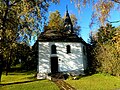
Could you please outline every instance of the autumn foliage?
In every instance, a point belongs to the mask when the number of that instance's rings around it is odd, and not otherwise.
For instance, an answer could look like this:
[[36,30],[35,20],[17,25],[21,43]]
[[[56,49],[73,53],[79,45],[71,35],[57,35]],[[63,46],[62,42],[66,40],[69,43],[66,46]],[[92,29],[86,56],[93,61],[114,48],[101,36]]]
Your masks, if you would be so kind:
[[92,36],[92,40],[94,40],[94,42],[92,42],[93,48],[91,54],[93,58],[92,63],[94,69],[99,72],[108,73],[112,75],[119,76],[120,76],[120,27],[116,28],[109,24],[105,25],[107,26],[102,27],[101,26],[99,30],[98,28],[98,32],[93,35]]

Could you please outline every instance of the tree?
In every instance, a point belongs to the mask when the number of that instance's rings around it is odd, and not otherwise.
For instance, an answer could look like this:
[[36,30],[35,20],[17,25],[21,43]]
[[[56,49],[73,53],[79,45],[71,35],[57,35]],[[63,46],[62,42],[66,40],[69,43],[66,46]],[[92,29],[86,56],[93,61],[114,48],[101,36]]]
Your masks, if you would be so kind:
[[110,41],[108,40],[111,40],[115,35],[114,36],[115,32],[114,34],[115,30],[115,27],[111,27],[113,26],[110,24],[106,24],[106,26],[104,27],[100,27],[100,29],[98,29],[97,36],[97,41],[101,43],[105,43]]
[[54,12],[50,13],[48,25],[48,29],[49,27],[52,31],[52,29],[56,29],[58,31],[62,30],[64,27],[63,28],[64,25],[63,20],[61,16],[59,11],[57,10]]
[[92,53],[93,60],[92,61],[94,68],[96,68],[96,71],[106,73],[108,73],[112,75],[120,76],[120,50],[119,45],[120,47],[119,42],[120,36],[119,27],[117,28],[111,26],[113,25],[107,24],[107,25],[103,27],[99,27],[101,28],[97,30],[99,31],[95,34],[96,36],[96,37],[95,39],[92,35],[93,38],[91,39],[95,41],[94,46],[91,53]]
[[[3,65],[4,59],[8,64],[8,57],[10,60],[11,53],[14,48],[13,46],[15,46],[12,44],[16,43],[16,38],[21,35],[23,38],[23,40],[25,40],[27,36],[28,37],[30,41],[32,35],[35,34],[37,34],[39,31],[39,29],[38,29],[40,25],[36,23],[41,21],[44,17],[45,12],[47,12],[47,9],[49,5],[49,2],[57,3],[59,1],[55,0],[42,0],[44,1],[38,0],[0,0],[0,42],[0,56],[4,58],[1,58],[0,60],[0,64],[2,68],[1,67],[0,73],[0,77],[1,79]],[[8,65],[7,63],[6,65]]]
[[80,25],[79,27],[77,20],[78,22],[78,20],[74,14],[72,14],[70,15],[71,21],[73,25],[74,32],[75,34],[80,36],[80,30],[81,32]]
[[16,52],[16,62],[15,60],[14,65],[18,64],[19,63],[21,67],[19,67],[23,70],[27,70],[26,71],[30,70],[34,70],[36,68],[33,68],[37,66],[36,63],[33,63],[38,61],[34,59],[36,59],[37,58],[33,59],[32,58],[34,53],[33,52],[32,48],[31,48],[25,43],[19,44],[18,42]]
[[[87,6],[87,4],[92,4],[93,14],[92,12],[90,27],[97,21],[97,23],[98,23],[103,26],[107,25],[105,24],[109,22],[112,23],[112,21],[109,21],[108,18],[110,15],[110,11],[114,9],[118,10],[119,12],[120,2],[119,0],[70,0],[76,3],[74,4],[78,7],[79,11],[84,8],[81,8]],[[119,22],[120,20],[116,21],[113,22]]]
[[[62,32],[64,29],[64,22],[65,16],[62,18],[59,11],[57,9],[57,11],[50,13],[48,25],[47,28],[45,25],[45,30],[49,29],[50,30],[54,30]],[[73,24],[73,27],[75,34],[80,35],[80,27],[77,23],[77,19],[75,15],[73,14],[70,15],[70,16],[72,24]]]

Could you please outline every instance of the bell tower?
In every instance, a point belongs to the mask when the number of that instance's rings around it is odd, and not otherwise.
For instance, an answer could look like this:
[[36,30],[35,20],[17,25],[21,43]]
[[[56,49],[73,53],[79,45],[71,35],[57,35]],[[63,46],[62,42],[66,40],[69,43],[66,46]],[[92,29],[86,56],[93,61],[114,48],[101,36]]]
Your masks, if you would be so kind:
[[66,6],[66,16],[64,21],[64,25],[65,31],[71,34],[73,34],[73,27],[70,16],[69,15],[68,10],[68,6]]

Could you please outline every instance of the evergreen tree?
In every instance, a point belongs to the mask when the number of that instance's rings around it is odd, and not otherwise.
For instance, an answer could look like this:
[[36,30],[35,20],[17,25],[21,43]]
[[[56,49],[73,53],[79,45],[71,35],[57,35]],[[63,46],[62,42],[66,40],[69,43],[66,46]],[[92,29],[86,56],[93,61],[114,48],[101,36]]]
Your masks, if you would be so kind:
[[59,11],[57,10],[54,12],[50,13],[48,25],[48,29],[49,28],[52,30],[60,31],[61,30],[65,27],[63,27],[64,25],[63,20],[61,16]]

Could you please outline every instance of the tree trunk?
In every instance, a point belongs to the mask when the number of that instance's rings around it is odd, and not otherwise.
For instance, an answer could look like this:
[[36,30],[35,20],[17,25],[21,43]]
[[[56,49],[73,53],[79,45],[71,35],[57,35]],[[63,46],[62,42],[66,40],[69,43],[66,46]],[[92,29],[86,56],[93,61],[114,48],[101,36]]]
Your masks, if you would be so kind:
[[0,60],[0,83],[1,81],[2,74],[3,68],[3,57],[4,56],[0,55],[1,59]]
[[6,33],[5,35],[6,29],[6,25],[5,24],[7,20],[8,9],[9,5],[9,0],[6,0],[5,2],[7,6],[6,11],[5,9],[5,13],[2,19],[2,23],[3,22],[1,26],[3,27],[0,27],[2,31],[2,38],[0,40],[0,49],[2,49],[2,52],[0,52],[0,59],[1,57],[0,62],[0,82],[1,80],[3,69],[3,58],[4,60],[3,55],[4,49],[2,48],[6,47],[5,43],[6,45],[6,38],[5,40],[6,36]]
[[2,72],[2,68],[0,64],[0,81],[1,83]]
[[6,77],[8,74],[9,68],[9,64],[7,59],[6,61]]

